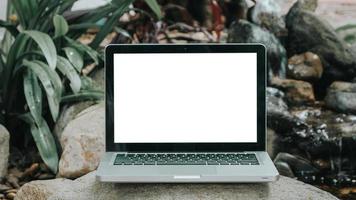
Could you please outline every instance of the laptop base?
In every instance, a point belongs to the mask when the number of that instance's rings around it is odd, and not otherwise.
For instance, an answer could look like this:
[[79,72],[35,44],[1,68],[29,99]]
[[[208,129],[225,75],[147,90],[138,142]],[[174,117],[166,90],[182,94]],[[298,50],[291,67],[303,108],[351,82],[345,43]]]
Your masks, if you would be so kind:
[[255,182],[269,182],[278,180],[278,172],[273,164],[273,163],[266,152],[243,152],[246,153],[254,153],[258,159],[259,165],[177,165],[113,165],[117,154],[117,152],[107,152],[103,157],[99,166],[96,175],[98,181],[105,182],[130,183],[232,183]]

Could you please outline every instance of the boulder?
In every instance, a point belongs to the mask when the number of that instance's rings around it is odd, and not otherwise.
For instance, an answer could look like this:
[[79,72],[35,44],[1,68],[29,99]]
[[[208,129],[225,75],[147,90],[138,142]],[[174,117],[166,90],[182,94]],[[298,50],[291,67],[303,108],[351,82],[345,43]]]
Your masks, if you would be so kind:
[[74,120],[77,115],[78,114],[87,108],[95,104],[95,102],[93,101],[86,101],[78,103],[71,105],[64,105],[54,127],[53,133],[58,137],[56,138],[61,138],[62,134],[62,133],[64,129],[70,121]]
[[60,142],[63,149],[63,152],[59,162],[59,176],[69,178],[76,178],[92,171],[96,169],[99,163],[101,155],[104,153],[105,149],[104,145],[105,129],[105,103],[100,103],[100,104],[92,106],[79,113],[73,121],[69,122],[67,126],[64,129],[60,138]]
[[[312,107],[304,106],[302,107],[294,107],[290,110],[290,114],[297,119],[300,124],[305,124],[304,128],[297,130],[291,130],[289,134],[279,134],[278,140],[274,144],[274,148],[278,148],[278,152],[284,152],[310,159],[319,170],[332,170],[330,166],[326,169],[325,163],[330,162],[330,157],[336,160],[342,157],[342,165],[343,169],[351,170],[351,171],[356,169],[356,158],[353,153],[356,151],[356,115],[349,115],[335,112],[324,107]],[[330,173],[334,173],[336,171],[330,171]],[[331,161],[336,163],[340,161]],[[339,166],[335,165],[334,168]]]
[[286,52],[285,48],[281,45],[280,41],[271,33],[254,24],[249,22],[245,20],[240,20],[232,24],[228,32],[228,37],[227,42],[234,43],[260,43],[265,45],[267,49],[268,67],[268,76],[270,81],[275,75],[281,78],[285,78],[286,74],[287,60]]
[[287,35],[288,31],[287,31],[284,19],[282,15],[281,9],[279,3],[278,3],[274,0],[265,0],[261,1],[256,1],[256,3],[253,7],[249,9],[248,16],[249,21],[250,21],[268,30],[278,37],[282,37]]
[[10,135],[6,128],[2,125],[0,123],[0,178],[5,177],[5,176],[7,173],[8,164],[9,152],[9,145]]
[[[291,56],[309,51],[317,54],[320,58],[324,67],[324,71],[321,85],[325,88],[331,83],[336,80],[352,80],[356,74],[356,61],[350,49],[339,36],[330,24],[317,16],[317,15],[310,11],[314,9],[314,7],[302,2],[309,2],[305,1],[299,0],[290,10],[286,18],[286,23],[288,31],[288,40],[287,49],[289,56]],[[312,9],[308,8],[312,7]]]
[[252,200],[256,199],[273,200],[288,199],[292,198],[296,200],[312,199],[315,200],[332,200],[337,198],[330,194],[315,187],[293,179],[281,176],[278,181],[268,184],[126,184],[100,183],[95,180],[95,172],[92,172],[74,181],[62,178],[58,179],[43,181],[35,181],[25,184],[18,192],[15,200],[69,200],[73,199],[80,200],[122,199],[128,200],[133,199],[161,200],[166,199],[198,200],[199,199],[248,199]]
[[294,3],[290,9],[289,15],[290,14],[295,11],[300,9],[312,12],[315,12],[318,6],[318,0],[296,0],[298,1]]
[[310,161],[300,156],[294,155],[288,154],[290,153],[286,153],[282,152],[284,153],[279,153],[274,160],[274,163],[277,163],[276,167],[281,175],[284,175],[290,177],[294,177],[294,173],[297,172],[301,173],[300,172],[302,171],[310,173],[317,173],[318,169],[315,168]]
[[356,83],[339,82],[335,82],[327,89],[327,94],[325,98],[325,102],[328,107],[335,110],[346,113],[356,113]]
[[313,82],[320,79],[322,75],[323,71],[323,67],[320,59],[319,56],[310,52],[306,52],[306,53],[295,55],[288,60],[287,76],[292,79],[308,81],[312,81]]
[[314,103],[315,100],[313,87],[310,83],[302,81],[295,80],[289,79],[281,79],[275,78],[271,81],[271,85],[280,89],[285,92],[288,103],[292,105],[297,105],[310,104]]
[[[301,122],[296,117],[292,116],[287,105],[284,100],[286,95],[281,91],[275,88],[269,87],[267,89],[266,102],[267,100],[267,126],[273,131],[273,136],[275,131],[278,134],[287,135],[292,133],[297,130],[301,129],[304,130],[305,128]],[[270,155],[274,155],[276,152],[275,148],[278,147],[272,144],[275,142],[271,139],[270,144],[274,146],[273,154],[272,151]],[[272,131],[268,132],[272,134]]]

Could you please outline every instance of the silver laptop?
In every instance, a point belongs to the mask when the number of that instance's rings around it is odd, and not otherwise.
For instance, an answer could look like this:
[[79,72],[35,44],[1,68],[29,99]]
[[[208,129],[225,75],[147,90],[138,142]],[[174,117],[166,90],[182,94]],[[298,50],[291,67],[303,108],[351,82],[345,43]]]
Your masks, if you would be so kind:
[[264,46],[257,44],[228,44],[220,45],[111,45],[106,48],[106,152],[101,161],[97,171],[97,180],[104,182],[119,182],[123,183],[140,182],[154,183],[161,182],[265,182],[278,180],[278,173],[266,151],[266,107],[265,98],[266,76],[266,51]]

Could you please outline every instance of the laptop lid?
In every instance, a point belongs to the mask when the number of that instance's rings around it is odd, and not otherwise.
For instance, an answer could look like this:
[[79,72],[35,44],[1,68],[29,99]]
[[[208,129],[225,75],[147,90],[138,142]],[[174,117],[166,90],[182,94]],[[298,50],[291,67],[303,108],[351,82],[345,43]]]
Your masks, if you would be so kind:
[[106,151],[181,152],[210,152],[265,151],[266,117],[265,89],[266,85],[266,52],[265,47],[259,44],[214,44],[212,45],[111,45],[106,48]]

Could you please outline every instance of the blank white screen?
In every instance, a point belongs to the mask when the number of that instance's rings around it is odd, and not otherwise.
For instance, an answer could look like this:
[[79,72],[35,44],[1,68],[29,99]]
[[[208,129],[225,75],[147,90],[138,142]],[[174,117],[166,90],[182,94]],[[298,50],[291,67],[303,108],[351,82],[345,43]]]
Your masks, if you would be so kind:
[[192,54],[114,54],[114,137],[115,143],[205,143],[242,142],[257,142],[257,53],[197,53]]

